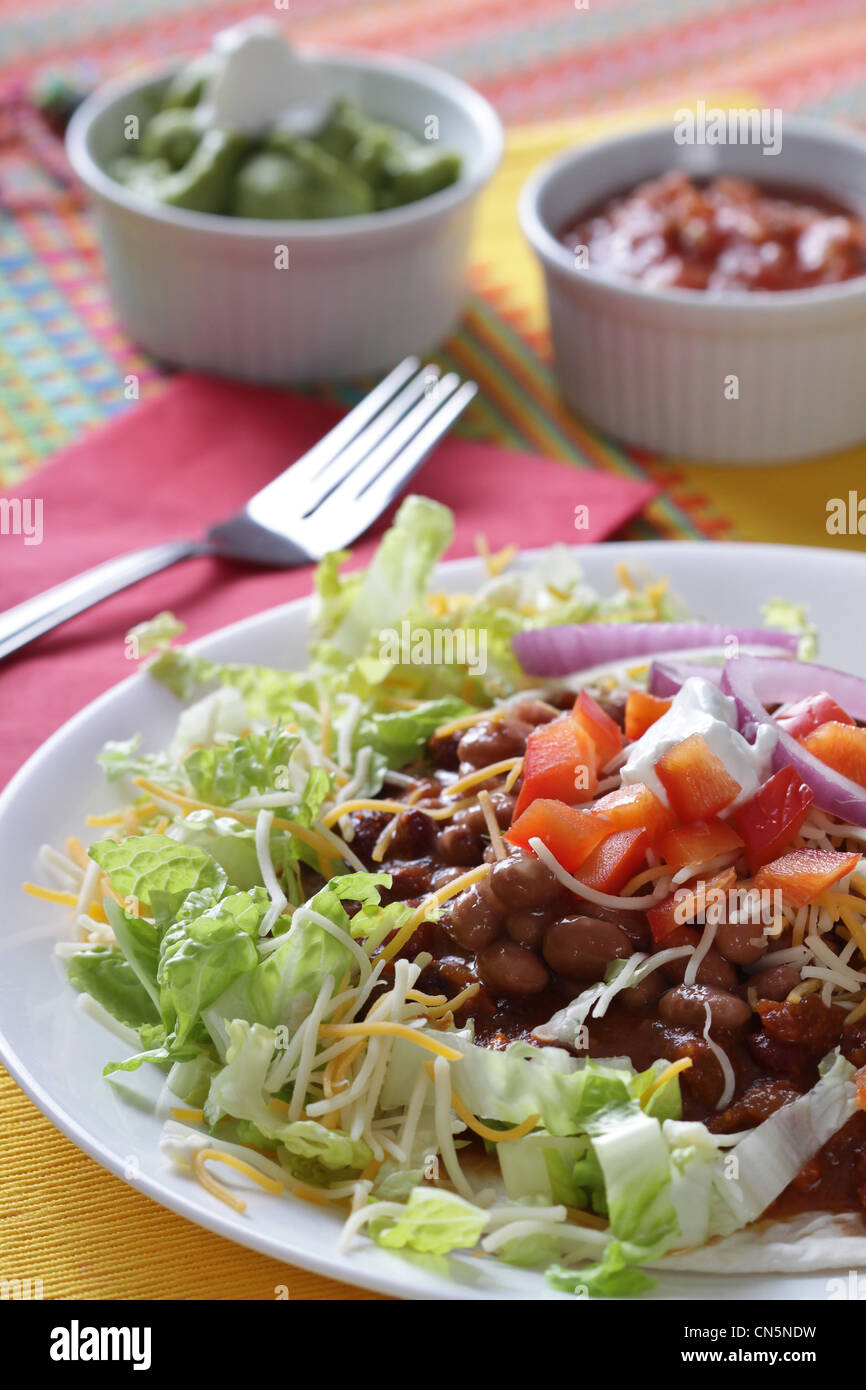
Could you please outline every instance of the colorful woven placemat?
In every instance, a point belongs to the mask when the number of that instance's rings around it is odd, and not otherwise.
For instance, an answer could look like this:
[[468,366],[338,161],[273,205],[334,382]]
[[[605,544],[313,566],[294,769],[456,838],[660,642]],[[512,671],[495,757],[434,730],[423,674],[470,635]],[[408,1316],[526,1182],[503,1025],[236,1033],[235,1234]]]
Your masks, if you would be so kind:
[[[515,224],[514,195],[529,168],[561,145],[609,127],[612,108],[631,121],[712,93],[751,93],[759,103],[866,123],[866,10],[859,0],[591,0],[585,9],[562,0],[478,0],[469,8],[463,0],[291,0],[291,32],[304,41],[385,49],[428,59],[463,75],[487,94],[511,126],[533,121],[533,129],[512,132],[506,162],[481,206],[471,297],[464,322],[441,356],[477,378],[483,389],[461,427],[471,435],[662,483],[667,493],[631,531],[635,536],[722,536],[821,544],[827,498],[862,484],[866,451],[786,469],[716,469],[656,459],[620,448],[582,425],[559,404],[552,373],[538,277]],[[0,487],[28,474],[56,449],[130,404],[124,396],[124,378],[137,375],[143,397],[162,389],[162,377],[117,328],[107,297],[93,231],[80,206],[43,168],[54,155],[47,137],[22,130],[22,96],[32,79],[56,69],[88,85],[139,63],[197,51],[214,29],[261,9],[259,5],[210,0],[29,0],[0,0]],[[158,1207],[79,1153],[0,1071],[0,1104],[4,1141],[0,1218],[0,1278],[41,1279],[44,1298],[266,1299],[329,1299],[377,1297],[242,1250]],[[349,401],[356,389],[322,392]]]

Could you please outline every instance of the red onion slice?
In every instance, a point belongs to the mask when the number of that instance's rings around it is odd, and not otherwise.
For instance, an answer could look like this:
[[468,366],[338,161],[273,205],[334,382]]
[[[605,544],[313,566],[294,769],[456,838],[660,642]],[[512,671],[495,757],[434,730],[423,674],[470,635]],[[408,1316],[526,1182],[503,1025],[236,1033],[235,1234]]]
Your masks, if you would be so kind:
[[825,689],[858,721],[866,721],[866,682],[855,676],[808,663],[743,656],[726,662],[722,678],[722,690],[734,698],[738,708],[740,732],[752,742],[758,725],[770,723],[776,730],[778,740],[772,756],[773,770],[790,765],[813,792],[815,806],[852,824],[866,827],[866,788],[836,772],[809,753],[777,724],[764,706],[805,698]]
[[724,667],[720,664],[707,664],[695,662],[654,661],[650,669],[648,687],[649,693],[661,698],[670,698],[677,694],[686,680],[695,677],[706,679],[719,687]]
[[734,639],[741,644],[777,647],[794,655],[799,642],[796,635],[770,629],[747,629],[692,622],[613,623],[574,624],[531,629],[512,636],[513,649],[524,671],[531,676],[554,677],[570,675],[607,662],[704,647],[724,647]]

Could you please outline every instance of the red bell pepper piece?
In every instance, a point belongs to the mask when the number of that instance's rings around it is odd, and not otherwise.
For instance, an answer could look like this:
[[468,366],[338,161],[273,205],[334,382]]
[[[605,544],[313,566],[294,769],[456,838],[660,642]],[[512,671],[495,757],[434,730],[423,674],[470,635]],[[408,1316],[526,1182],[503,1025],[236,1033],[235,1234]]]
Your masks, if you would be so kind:
[[622,748],[623,742],[622,731],[616,723],[586,691],[580,691],[572,710],[572,716],[590,737],[596,749],[598,767],[602,768],[613,759]]
[[594,744],[581,726],[570,715],[535,727],[528,737],[522,771],[521,789],[514,811],[515,821],[536,798],[554,799],[571,805],[591,799],[597,787],[597,760]]
[[759,788],[750,799],[733,812],[733,821],[745,844],[750,871],[754,874],[764,864],[778,857],[799,831],[813,802],[813,793],[792,766],[784,767]]
[[753,886],[760,890],[780,890],[787,906],[798,907],[808,904],[837,881],[853,871],[859,862],[860,854],[813,848],[800,848],[762,866],[755,877]]
[[668,750],[655,765],[655,772],[664,787],[671,805],[679,820],[685,822],[704,819],[714,816],[733,801],[742,788],[730,775],[722,762],[699,734],[693,734]]
[[636,740],[671,707],[671,700],[658,697],[643,691],[633,690],[627,696],[625,715],[625,735],[630,740]]
[[645,829],[637,828],[615,832],[606,836],[585,859],[577,876],[582,884],[599,892],[617,895],[625,885],[642,867],[645,863],[649,839]]
[[727,868],[707,880],[695,879],[679,887],[660,903],[646,912],[654,942],[658,944],[713,905],[719,893],[727,893],[736,883],[737,876],[734,868]]
[[720,855],[735,851],[743,847],[744,841],[740,834],[729,824],[715,817],[708,820],[697,821],[669,830],[659,841],[659,852],[670,868],[676,872],[688,865],[705,863]]
[[573,874],[584,862],[588,855],[611,831],[612,827],[605,817],[553,800],[539,798],[531,803],[503,836],[509,843],[528,850],[530,838],[539,837],[561,865]]
[[616,830],[646,828],[650,844],[655,845],[662,835],[676,824],[676,818],[672,810],[663,804],[645,783],[635,783],[628,785],[622,785],[598,799],[593,806],[593,813],[602,815],[608,819]]
[[823,724],[805,737],[798,739],[802,746],[820,761],[840,774],[862,786],[866,786],[866,729],[838,721]]
[[792,738],[800,740],[823,724],[831,721],[854,726],[855,722],[827,691],[820,691],[815,694],[792,704],[775,714],[775,720]]

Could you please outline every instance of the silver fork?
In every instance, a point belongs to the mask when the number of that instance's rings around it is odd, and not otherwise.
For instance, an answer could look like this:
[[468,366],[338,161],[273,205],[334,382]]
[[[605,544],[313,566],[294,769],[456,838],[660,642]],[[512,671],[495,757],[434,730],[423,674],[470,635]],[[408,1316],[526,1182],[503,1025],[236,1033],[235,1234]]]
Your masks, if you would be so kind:
[[454,372],[440,377],[436,366],[421,367],[418,358],[408,356],[316,445],[249,500],[241,512],[210,528],[203,539],[161,544],[110,560],[21,603],[0,616],[0,659],[110,595],[187,558],[206,555],[229,557],[277,568],[302,566],[346,545],[365,532],[401,491],[439,440],[477,392],[476,382],[462,382]]

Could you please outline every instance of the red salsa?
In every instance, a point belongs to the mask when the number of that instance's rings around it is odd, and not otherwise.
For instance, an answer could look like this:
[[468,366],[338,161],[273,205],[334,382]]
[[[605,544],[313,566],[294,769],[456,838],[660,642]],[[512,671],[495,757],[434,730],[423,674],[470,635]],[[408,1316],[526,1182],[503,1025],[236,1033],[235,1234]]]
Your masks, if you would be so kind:
[[788,190],[771,191],[736,177],[719,177],[703,184],[680,172],[670,172],[615,197],[570,223],[560,234],[560,241],[571,251],[584,250],[586,267],[621,275],[655,288],[675,287],[716,292],[797,290],[846,281],[866,273],[866,223],[861,216],[821,195]]

